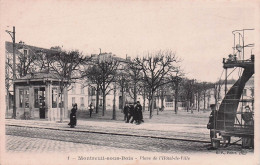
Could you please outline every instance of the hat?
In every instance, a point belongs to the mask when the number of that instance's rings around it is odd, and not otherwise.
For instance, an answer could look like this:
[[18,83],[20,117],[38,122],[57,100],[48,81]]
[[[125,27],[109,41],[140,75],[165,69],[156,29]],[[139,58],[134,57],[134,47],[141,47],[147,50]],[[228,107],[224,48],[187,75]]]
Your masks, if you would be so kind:
[[210,107],[210,108],[214,108],[215,106],[215,104],[211,104]]

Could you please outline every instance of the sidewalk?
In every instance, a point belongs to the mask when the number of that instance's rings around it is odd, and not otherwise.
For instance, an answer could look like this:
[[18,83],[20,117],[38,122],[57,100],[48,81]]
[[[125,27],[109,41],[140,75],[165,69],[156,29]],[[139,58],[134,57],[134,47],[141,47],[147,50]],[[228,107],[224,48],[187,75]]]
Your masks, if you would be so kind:
[[102,134],[106,133],[119,135],[136,136],[142,136],[154,138],[159,137],[159,138],[174,139],[192,140],[205,142],[205,143],[209,142],[209,130],[207,130],[205,125],[193,124],[173,124],[151,123],[143,123],[139,125],[128,123],[123,122],[125,121],[107,121],[97,120],[93,121],[89,120],[78,120],[76,128],[69,128],[68,124],[68,120],[61,123],[56,121],[36,120],[24,120],[6,119],[5,122],[7,126],[9,125],[29,127],[60,130],[69,131],[89,132],[93,132]]

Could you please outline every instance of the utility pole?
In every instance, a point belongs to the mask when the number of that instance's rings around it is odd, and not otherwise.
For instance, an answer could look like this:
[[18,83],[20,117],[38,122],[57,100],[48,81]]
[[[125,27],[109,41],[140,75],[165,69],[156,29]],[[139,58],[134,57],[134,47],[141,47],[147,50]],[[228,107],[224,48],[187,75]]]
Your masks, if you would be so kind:
[[6,107],[6,115],[5,115],[7,119],[9,110],[9,105],[10,101],[8,100],[10,100],[9,93],[10,84],[8,83],[10,83],[9,76],[9,56],[8,55],[6,56],[7,64],[4,65],[6,65],[5,70],[6,68],[6,74],[5,75],[7,79],[7,81],[5,80],[6,85],[5,83],[5,85],[7,94],[6,101],[7,105],[6,103],[7,106]]
[[15,49],[15,26],[13,26],[13,31],[10,31],[6,30],[7,33],[11,36],[13,43],[13,95],[14,99],[13,104],[13,117],[15,120],[16,116],[16,104],[15,97],[16,99],[15,94],[15,86],[14,82],[16,78],[16,73],[15,75],[16,71],[16,64]]

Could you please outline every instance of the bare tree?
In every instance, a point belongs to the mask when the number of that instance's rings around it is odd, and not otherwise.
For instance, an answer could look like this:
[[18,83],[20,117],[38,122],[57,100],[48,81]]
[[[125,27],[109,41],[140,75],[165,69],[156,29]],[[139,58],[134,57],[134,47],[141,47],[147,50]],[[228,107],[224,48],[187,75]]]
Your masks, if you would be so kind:
[[181,95],[184,101],[185,101],[187,112],[189,111],[190,107],[194,105],[194,101],[195,85],[194,86],[195,81],[193,78],[192,80],[185,78],[187,79],[183,79],[182,82],[180,90],[181,90]]
[[141,74],[142,69],[140,67],[137,62],[138,59],[133,59],[135,60],[131,61],[128,62],[126,72],[128,76],[128,86],[130,89],[129,93],[132,97],[135,103],[137,100],[137,95],[141,89],[142,88],[141,84],[142,76],[142,72]]
[[202,82],[201,85],[202,94],[203,96],[204,110],[206,109],[206,99],[208,95],[208,91],[209,89],[213,89],[214,88],[214,84],[212,83],[206,82]]
[[101,83],[100,88],[102,92],[103,98],[103,104],[102,115],[104,116],[106,108],[106,95],[113,89],[110,89],[109,85],[113,82],[115,81],[116,72],[119,64],[119,61],[118,61],[112,57],[110,58],[102,61],[98,61],[97,66],[98,70],[102,73],[100,73]]
[[[86,78],[87,80],[85,81],[89,81],[92,83],[87,83],[89,87],[94,87],[96,92],[96,113],[98,113],[99,103],[99,95],[100,89],[102,82],[101,69],[95,64],[85,69],[82,74],[82,78]],[[93,82],[93,86],[92,84]]]
[[18,48],[19,52],[18,50],[17,56],[18,60],[17,65],[17,69],[19,77],[21,77],[25,76],[29,73],[33,71],[33,64],[35,60],[36,62],[37,56],[37,55],[34,50],[22,42],[20,41],[18,45],[17,43]]
[[121,104],[122,108],[122,112],[123,111],[125,104],[125,95],[126,87],[127,89],[129,82],[128,84],[128,79],[127,75],[128,76],[125,72],[122,71],[118,73],[117,78],[117,83],[121,89],[120,88],[122,99],[122,106]]
[[152,118],[152,112],[154,108],[154,99],[155,91],[161,86],[170,82],[165,82],[163,81],[169,73],[174,72],[176,72],[177,67],[173,64],[177,62],[177,58],[173,52],[171,51],[159,51],[154,54],[150,54],[148,53],[146,57],[143,57],[143,59],[136,58],[135,60],[138,66],[142,69],[143,74],[143,80],[147,86],[149,90],[150,99],[149,100],[150,118]]
[[172,88],[175,92],[174,97],[175,99],[174,100],[175,104],[174,109],[176,115],[178,110],[179,93],[180,83],[182,82],[182,78],[184,75],[184,74],[179,68],[174,74],[170,75],[169,80],[170,80],[170,84]]
[[8,115],[9,108],[10,108],[9,106],[11,101],[9,100],[11,100],[10,97],[11,96],[10,92],[10,88],[13,84],[13,77],[12,79],[13,73],[13,68],[11,62],[10,64],[10,59],[8,55],[8,53],[6,53],[5,64],[5,80],[6,96],[6,115]]
[[69,87],[69,85],[77,79],[80,78],[80,69],[81,65],[83,65],[87,63],[91,59],[88,57],[84,57],[81,52],[80,54],[78,51],[71,51],[67,52],[63,51],[60,51],[56,52],[52,52],[52,61],[50,64],[50,68],[53,72],[59,76],[59,86],[61,99],[60,104],[60,122],[64,121],[63,120],[63,114],[62,107],[64,106],[62,101],[62,97],[64,93],[64,89],[68,87]]

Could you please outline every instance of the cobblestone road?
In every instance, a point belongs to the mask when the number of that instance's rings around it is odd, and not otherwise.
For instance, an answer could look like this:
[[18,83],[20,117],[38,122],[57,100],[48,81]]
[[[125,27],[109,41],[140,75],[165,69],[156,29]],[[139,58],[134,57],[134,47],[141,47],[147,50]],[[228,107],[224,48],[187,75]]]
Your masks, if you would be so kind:
[[[8,152],[64,152],[93,151],[98,150],[102,151],[110,149],[115,152],[129,150],[150,152],[171,153],[214,153],[217,151],[207,151],[207,143],[203,143],[182,141],[174,140],[137,137],[114,135],[104,134],[100,134],[84,132],[65,131],[59,130],[52,130],[37,128],[22,127],[6,126],[6,148]],[[232,146],[227,148],[230,151],[237,151],[241,150],[241,146]],[[246,152],[253,152],[253,150],[249,150]]]
[[95,152],[102,152],[106,151],[112,153],[132,153],[141,152],[143,153],[144,151],[133,150],[129,149],[124,149],[113,147],[104,146],[87,144],[78,143],[61,141],[55,140],[36,138],[17,136],[7,135],[6,138],[6,142],[7,152],[12,152],[17,153],[21,152],[42,153],[48,153],[53,152],[57,153],[58,152],[67,153],[86,152],[84,153]]

